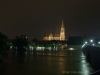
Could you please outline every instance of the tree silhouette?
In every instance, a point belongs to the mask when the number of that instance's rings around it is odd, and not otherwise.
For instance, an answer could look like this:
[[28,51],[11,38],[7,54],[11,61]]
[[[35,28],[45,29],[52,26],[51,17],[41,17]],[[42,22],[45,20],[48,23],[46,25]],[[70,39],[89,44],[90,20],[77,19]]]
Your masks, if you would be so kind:
[[4,34],[3,35],[0,31],[0,62],[3,62],[3,58],[7,56],[6,49],[7,51],[8,44],[7,46],[7,41],[8,37]]
[[30,41],[34,42],[38,42],[38,39],[34,38]]
[[20,37],[16,36],[15,40],[13,42],[13,46],[18,48],[16,49],[19,50],[25,50],[28,45],[28,39],[24,37],[25,38],[22,38],[19,36]]

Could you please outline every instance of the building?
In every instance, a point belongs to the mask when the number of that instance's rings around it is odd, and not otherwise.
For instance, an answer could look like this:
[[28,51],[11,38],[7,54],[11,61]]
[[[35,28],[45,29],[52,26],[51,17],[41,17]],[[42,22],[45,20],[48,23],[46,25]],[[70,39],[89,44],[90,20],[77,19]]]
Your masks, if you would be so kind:
[[66,44],[71,45],[83,45],[83,37],[81,36],[69,36],[68,41],[68,43]]
[[81,36],[69,36],[67,43],[67,49],[70,50],[81,50],[82,49],[83,41],[83,37]]
[[61,33],[57,34],[52,35],[54,34],[48,34],[43,37],[43,40],[50,40],[48,41],[53,40],[65,40],[65,32],[64,21],[62,19],[62,23],[61,27],[60,32]]

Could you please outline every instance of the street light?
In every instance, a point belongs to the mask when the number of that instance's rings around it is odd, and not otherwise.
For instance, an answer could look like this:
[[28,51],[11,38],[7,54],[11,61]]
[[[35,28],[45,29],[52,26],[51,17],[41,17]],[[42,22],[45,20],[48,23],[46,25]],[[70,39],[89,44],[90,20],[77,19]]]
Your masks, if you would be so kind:
[[100,42],[97,43],[100,44]]
[[90,40],[90,42],[93,42],[93,40]]
[[85,44],[89,43],[87,42],[86,40]]

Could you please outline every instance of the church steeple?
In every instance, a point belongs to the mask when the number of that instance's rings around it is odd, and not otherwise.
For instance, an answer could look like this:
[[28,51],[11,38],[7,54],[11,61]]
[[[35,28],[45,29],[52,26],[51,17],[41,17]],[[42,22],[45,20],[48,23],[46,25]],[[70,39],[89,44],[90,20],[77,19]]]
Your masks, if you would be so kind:
[[60,40],[65,40],[65,32],[64,21],[62,19],[62,23],[60,33]]
[[64,22],[62,18],[62,26],[60,27],[64,28]]

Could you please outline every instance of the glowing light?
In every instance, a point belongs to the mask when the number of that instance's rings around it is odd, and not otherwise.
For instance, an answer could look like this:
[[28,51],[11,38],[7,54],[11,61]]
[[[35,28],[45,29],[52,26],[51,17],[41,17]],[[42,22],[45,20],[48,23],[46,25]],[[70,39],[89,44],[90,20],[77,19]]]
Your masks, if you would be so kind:
[[12,47],[14,46],[10,46],[10,49],[14,48]]
[[94,43],[93,46],[95,45]]
[[90,42],[93,42],[93,40],[90,40]]
[[32,50],[33,50],[33,46],[29,46],[29,49]]
[[86,61],[84,60],[80,61],[83,63],[86,63]]
[[86,45],[84,44],[83,44],[82,48]]
[[33,52],[33,47],[31,47],[31,48]]
[[100,42],[97,43],[100,44]]
[[88,42],[85,42],[86,45]]
[[51,50],[51,47],[48,47],[49,50]]
[[45,48],[46,47],[42,47],[43,51]]
[[67,50],[76,50],[74,48],[70,48]]
[[38,50],[42,50],[42,48],[40,47],[35,48]]
[[44,50],[46,48],[44,47],[36,47],[36,50]]

